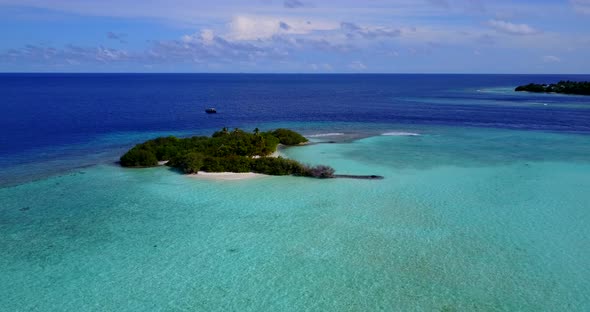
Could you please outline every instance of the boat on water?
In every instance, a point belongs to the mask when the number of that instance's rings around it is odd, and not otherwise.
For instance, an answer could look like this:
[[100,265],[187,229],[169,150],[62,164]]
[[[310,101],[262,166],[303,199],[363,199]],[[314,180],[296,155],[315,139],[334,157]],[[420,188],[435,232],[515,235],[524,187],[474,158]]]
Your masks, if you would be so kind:
[[206,113],[211,114],[217,113],[216,109],[214,108],[207,108],[205,111]]

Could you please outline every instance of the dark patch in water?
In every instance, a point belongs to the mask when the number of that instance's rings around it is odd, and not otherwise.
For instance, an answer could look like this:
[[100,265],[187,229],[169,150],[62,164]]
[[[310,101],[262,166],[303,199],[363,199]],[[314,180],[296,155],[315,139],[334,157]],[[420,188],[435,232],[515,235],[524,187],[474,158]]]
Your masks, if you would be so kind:
[[333,178],[344,178],[355,179],[374,180],[381,180],[385,178],[383,176],[375,175],[343,175],[337,174],[333,176],[335,177]]

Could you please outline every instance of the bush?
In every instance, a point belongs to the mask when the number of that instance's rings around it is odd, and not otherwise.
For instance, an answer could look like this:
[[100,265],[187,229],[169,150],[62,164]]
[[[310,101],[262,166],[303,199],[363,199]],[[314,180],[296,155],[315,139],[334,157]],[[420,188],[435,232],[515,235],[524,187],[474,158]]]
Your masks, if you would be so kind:
[[202,168],[203,171],[210,172],[223,172],[225,171],[223,166],[221,162],[220,163],[220,158],[208,156],[204,158],[204,162]]
[[222,165],[224,169],[223,171],[226,172],[250,172],[251,170],[251,161],[252,161],[249,157],[239,156],[232,156],[230,157],[224,158],[222,161]]
[[280,128],[280,129],[273,130],[272,135],[279,139],[279,143],[286,145],[296,145],[307,142],[308,140],[304,137],[298,133],[291,130],[287,129]]
[[299,163],[293,160],[277,157],[279,158],[259,158],[254,160],[252,166],[252,171],[258,173],[273,175],[288,175],[297,174],[301,172],[303,166]]
[[189,174],[196,173],[201,170],[204,164],[204,156],[200,153],[194,152],[190,152],[190,153],[179,156],[172,159],[168,164],[173,167],[180,169],[185,173]]
[[261,141],[260,146],[258,149],[258,153],[255,155],[259,155],[264,156],[269,155],[276,151],[277,148],[279,143],[280,143],[279,139],[270,133],[266,132],[261,134]]
[[306,167],[304,172],[305,172],[304,176],[308,176],[318,178],[334,178],[335,170],[331,167],[323,165],[317,165],[319,166],[311,167]]
[[145,167],[156,166],[158,163],[158,159],[153,152],[138,148],[133,148],[121,157],[120,160],[121,165],[127,167]]

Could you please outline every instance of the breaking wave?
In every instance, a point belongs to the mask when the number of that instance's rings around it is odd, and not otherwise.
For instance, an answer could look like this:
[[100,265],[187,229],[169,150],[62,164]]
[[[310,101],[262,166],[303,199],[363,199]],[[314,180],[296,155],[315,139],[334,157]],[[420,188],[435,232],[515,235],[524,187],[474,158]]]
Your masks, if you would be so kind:
[[320,137],[339,136],[344,135],[344,133],[324,133],[322,134],[317,134],[307,135],[305,136],[311,138]]

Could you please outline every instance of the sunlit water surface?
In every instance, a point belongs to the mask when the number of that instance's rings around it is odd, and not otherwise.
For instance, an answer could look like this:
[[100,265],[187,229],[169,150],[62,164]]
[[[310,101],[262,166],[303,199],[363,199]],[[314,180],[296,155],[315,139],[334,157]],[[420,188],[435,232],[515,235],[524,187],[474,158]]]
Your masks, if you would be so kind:
[[[137,170],[101,165],[30,183],[0,189],[2,204],[0,230],[1,261],[0,293],[5,311],[148,311],[366,311],[370,310],[429,311],[582,311],[590,309],[589,193],[590,143],[588,136],[473,129],[414,128],[409,132],[391,128],[390,134],[334,143],[322,143],[282,150],[286,156],[308,163],[332,164],[339,173],[384,175],[385,180],[318,180],[294,177],[269,177],[240,181],[205,181],[183,176],[164,168]],[[340,136],[312,138],[315,142],[337,141]]]

